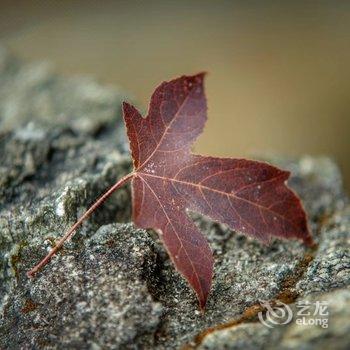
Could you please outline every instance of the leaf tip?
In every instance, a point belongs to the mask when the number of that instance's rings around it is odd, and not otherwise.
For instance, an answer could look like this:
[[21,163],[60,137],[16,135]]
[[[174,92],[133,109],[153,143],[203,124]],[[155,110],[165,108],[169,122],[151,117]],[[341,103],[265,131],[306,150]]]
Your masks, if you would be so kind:
[[211,272],[209,280],[201,280],[201,287],[199,291],[196,287],[195,291],[198,299],[199,304],[199,308],[202,314],[204,314],[205,311],[208,298],[208,297],[210,293],[212,282],[212,269]]
[[209,296],[204,297],[206,298],[199,299],[199,311],[200,311],[203,316],[204,314],[206,309],[207,297]]
[[201,72],[200,72],[192,76],[186,76],[185,78],[192,80],[196,83],[202,85],[205,77],[207,74],[207,72],[203,71]]
[[202,71],[198,73],[194,76],[196,76],[203,79],[208,73],[206,71]]
[[308,246],[309,247],[313,248],[317,245],[313,239],[313,238],[309,231],[308,234],[303,240],[304,244]]
[[125,101],[123,101],[122,104],[122,109],[124,117],[125,117],[126,114],[132,110],[133,106],[127,102]]

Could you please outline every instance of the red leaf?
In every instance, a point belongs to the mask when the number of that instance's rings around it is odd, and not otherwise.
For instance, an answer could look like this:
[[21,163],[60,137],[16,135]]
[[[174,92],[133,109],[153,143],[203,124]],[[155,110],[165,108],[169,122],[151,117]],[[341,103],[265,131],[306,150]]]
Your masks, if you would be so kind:
[[186,76],[161,84],[152,96],[148,115],[144,119],[136,109],[127,103],[122,106],[134,164],[134,177],[132,181],[133,205],[133,219],[136,225],[142,228],[153,228],[158,232],[173,262],[197,293],[201,308],[204,308],[212,281],[213,263],[212,255],[207,242],[187,215],[186,210],[189,209],[208,216],[212,219],[226,224],[231,228],[268,242],[271,235],[287,238],[297,237],[311,245],[312,239],[309,232],[305,213],[298,198],[285,184],[290,173],[264,163],[242,159],[226,159],[193,155],[190,151],[190,146],[202,131],[206,120],[206,101],[203,88],[203,73],[195,76]]
[[273,236],[285,238],[298,238],[311,245],[313,241],[307,226],[306,215],[298,198],[285,184],[290,174],[266,163],[240,159],[217,158],[193,155],[189,148],[202,131],[206,120],[206,102],[203,86],[204,73],[193,76],[184,76],[169,82],[162,83],[155,91],[151,99],[148,115],[144,119],[136,109],[127,103],[122,104],[133,159],[134,171],[120,180],[98,199],[66,233],[45,258],[28,273],[31,278],[39,269],[45,265],[84,220],[106,199],[123,184],[132,178],[133,212],[133,219],[136,225],[142,228],[153,228],[158,232],[174,264],[196,292],[201,308],[205,306],[212,282],[213,260],[209,245],[187,214],[187,209],[206,215],[212,219],[226,224],[233,229],[247,234],[266,242]]

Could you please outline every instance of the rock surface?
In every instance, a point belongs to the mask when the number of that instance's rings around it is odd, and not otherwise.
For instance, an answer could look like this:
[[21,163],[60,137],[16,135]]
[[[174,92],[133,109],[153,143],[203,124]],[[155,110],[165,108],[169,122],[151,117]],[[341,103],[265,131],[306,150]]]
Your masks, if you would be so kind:
[[[121,123],[120,104],[125,97],[119,90],[104,87],[89,79],[60,77],[51,72],[46,64],[23,64],[0,48],[0,318],[0,349],[177,349],[183,347],[205,349],[256,349],[263,348],[296,349],[318,349],[331,344],[336,349],[350,348],[349,314],[350,294],[348,289],[350,274],[350,207],[342,189],[340,172],[330,159],[305,157],[295,160],[271,158],[272,162],[292,171],[293,175],[289,183],[302,197],[309,216],[317,247],[309,250],[299,242],[276,240],[268,247],[193,214],[194,218],[208,238],[215,256],[215,274],[212,292],[204,316],[198,311],[196,297],[175,270],[153,231],[137,230],[130,222],[130,196],[127,189],[120,190],[82,226],[78,233],[35,279],[29,281],[25,272],[43,257],[54,241],[102,192],[129,170],[130,165],[124,133]],[[269,328],[260,323],[257,316],[263,309],[259,300],[287,303],[294,312],[299,301],[329,301],[329,328],[296,325],[295,318],[287,325]]]

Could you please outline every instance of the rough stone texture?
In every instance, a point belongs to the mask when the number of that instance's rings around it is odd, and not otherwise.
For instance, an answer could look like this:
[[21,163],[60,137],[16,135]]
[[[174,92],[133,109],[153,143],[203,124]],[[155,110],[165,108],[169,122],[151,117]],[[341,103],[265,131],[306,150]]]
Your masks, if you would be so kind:
[[[136,230],[130,222],[130,196],[127,189],[120,190],[82,226],[78,233],[34,280],[28,280],[24,273],[43,257],[54,241],[102,192],[129,170],[130,163],[120,116],[120,105],[123,95],[115,89],[103,87],[89,79],[59,77],[47,69],[47,65],[24,65],[1,48],[0,53],[0,317],[0,349],[125,349],[177,349],[183,347],[209,349],[257,349],[261,348],[318,349],[325,344],[344,349],[349,347],[349,328],[345,321],[349,316],[350,297],[348,289],[350,272],[349,246],[350,208],[342,189],[340,172],[329,158],[302,157],[296,160],[273,158],[272,162],[292,171],[293,177],[289,183],[302,197],[309,216],[317,247],[309,250],[299,242],[276,240],[268,247],[193,214],[194,218],[210,242],[215,258],[215,274],[212,292],[204,316],[198,311],[196,297],[175,270],[153,231]],[[261,325],[256,316],[261,307],[258,300],[283,301],[295,309],[295,301],[307,300],[330,300],[330,325],[328,329],[297,326],[293,323],[271,329]]]
[[349,321],[350,315],[349,303],[350,303],[350,289],[341,289],[321,294],[315,294],[304,299],[312,304],[318,301],[327,302],[329,315],[328,327],[324,328],[320,325],[316,325],[308,322],[314,316],[306,317],[305,325],[300,325],[296,323],[298,309],[294,304],[290,306],[294,316],[291,322],[286,325],[271,329],[259,322],[251,323],[242,323],[235,326],[212,332],[206,336],[198,347],[199,350],[234,349],[268,349],[275,350],[284,349],[288,350],[313,349],[349,349],[350,343],[349,335],[350,327]]
[[[82,344],[88,348],[122,347],[134,343],[140,343],[151,346],[153,342],[153,334],[156,330],[163,307],[153,300],[147,289],[146,279],[156,259],[152,241],[145,232],[130,229],[130,225],[111,224],[102,226],[93,237],[85,240],[77,255],[75,250],[63,252],[50,270],[31,282],[22,275],[18,282],[21,286],[20,300],[14,300],[4,311],[6,322],[1,330],[6,344],[11,344],[10,348],[42,347],[49,348],[82,348]],[[23,258],[40,258],[36,251],[45,252],[38,245],[23,250]],[[13,333],[15,329],[27,329],[27,332]],[[24,317],[14,318],[8,315],[19,314]]]
[[[24,64],[4,49],[0,47],[0,127],[1,133],[16,128],[21,124],[35,120],[43,126],[59,125],[63,127],[67,127],[74,132],[85,135],[95,135],[103,132],[116,131],[115,122],[120,120],[120,104],[125,96],[115,87],[103,87],[89,77],[79,77],[67,78],[56,75],[53,68],[48,62]],[[39,137],[40,132],[34,131]]]

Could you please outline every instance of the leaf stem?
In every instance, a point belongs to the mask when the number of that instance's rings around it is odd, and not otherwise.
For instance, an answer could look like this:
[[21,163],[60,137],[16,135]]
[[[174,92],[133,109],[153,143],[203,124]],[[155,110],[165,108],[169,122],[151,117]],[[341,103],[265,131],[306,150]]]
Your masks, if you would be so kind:
[[44,267],[63,245],[67,239],[68,239],[73,235],[76,230],[82,223],[86,219],[106,200],[109,196],[133,177],[134,173],[133,172],[123,177],[103,194],[76,222],[75,224],[70,227],[70,228],[58,242],[51,250],[45,258],[43,259],[34,267],[28,272],[27,271],[27,276],[31,278],[43,267]]

